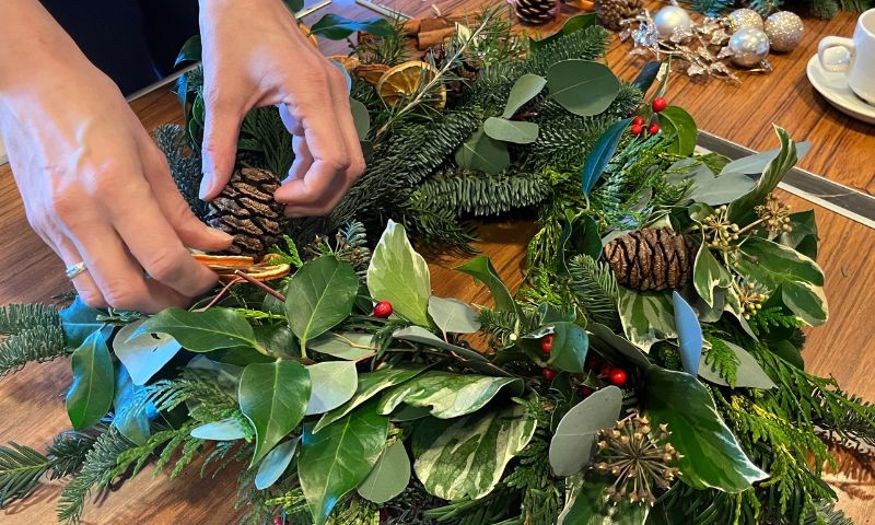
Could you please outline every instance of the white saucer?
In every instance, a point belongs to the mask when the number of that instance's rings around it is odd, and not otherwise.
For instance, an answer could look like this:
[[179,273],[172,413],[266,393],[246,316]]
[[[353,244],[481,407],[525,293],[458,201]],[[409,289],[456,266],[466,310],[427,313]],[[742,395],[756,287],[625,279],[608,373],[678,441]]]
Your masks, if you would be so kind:
[[839,72],[830,72],[823,69],[816,54],[807,63],[807,77],[817,91],[840,111],[852,117],[871,124],[875,124],[875,106],[868,104],[860,98],[852,91],[847,82],[846,74]]

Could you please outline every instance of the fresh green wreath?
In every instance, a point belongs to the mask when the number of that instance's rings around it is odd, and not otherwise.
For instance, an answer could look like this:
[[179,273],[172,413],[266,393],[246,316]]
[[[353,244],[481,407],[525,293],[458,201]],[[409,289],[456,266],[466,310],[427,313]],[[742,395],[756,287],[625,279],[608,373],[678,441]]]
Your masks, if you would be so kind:
[[[625,524],[846,524],[821,471],[834,463],[830,449],[875,445],[875,407],[843,392],[834,381],[804,371],[802,328],[827,321],[813,212],[791,213],[772,192],[805,149],[777,128],[781,149],[735,161],[694,152],[696,125],[680,107],[639,108],[647,81],[624,85],[595,59],[604,51],[607,35],[588,18],[578,19],[547,41],[528,42],[513,35],[503,18],[489,12],[426,58],[442,76],[425,89],[451,89],[446,108],[421,104],[402,112],[382,102],[372,86],[355,78],[350,89],[370,123],[362,137],[374,153],[365,176],[331,218],[291,224],[272,257],[296,269],[290,278],[218,288],[188,310],[170,309],[148,318],[135,312],[92,310],[77,299],[64,309],[41,305],[11,305],[0,309],[0,376],[32,362],[70,356],[74,379],[66,399],[73,430],[58,435],[45,453],[14,443],[0,449],[0,507],[29,494],[43,476],[68,479],[57,508],[59,521],[77,523],[89,496],[155,462],[174,476],[196,461],[211,475],[234,462],[245,462],[238,493],[244,523],[532,525]],[[472,236],[464,221],[479,216],[534,213],[540,227],[529,246],[526,283],[514,294],[484,256],[457,268],[491,291],[495,306],[476,306],[433,294],[429,267],[410,242],[466,249]],[[184,194],[197,187],[198,72],[185,76],[179,93],[187,109],[187,126],[165,126],[156,134]],[[280,172],[291,163],[281,125],[269,110],[255,110],[241,132],[240,164]],[[353,49],[360,61],[403,62],[398,25]],[[464,82],[456,73],[464,65],[478,73]],[[640,130],[645,119],[662,126]]]

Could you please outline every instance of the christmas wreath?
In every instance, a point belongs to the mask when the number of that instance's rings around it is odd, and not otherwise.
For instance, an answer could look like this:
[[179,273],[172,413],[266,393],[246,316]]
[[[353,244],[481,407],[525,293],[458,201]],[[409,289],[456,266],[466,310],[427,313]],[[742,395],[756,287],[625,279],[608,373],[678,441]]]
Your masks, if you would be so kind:
[[[875,445],[875,407],[842,391],[834,381],[807,373],[801,357],[803,328],[827,321],[813,212],[791,212],[772,192],[805,149],[777,128],[781,149],[735,161],[694,151],[697,128],[688,114],[660,98],[641,104],[655,70],[650,66],[634,84],[621,83],[598,59],[608,38],[590,17],[575,18],[551,38],[534,42],[513,34],[507,20],[489,11],[414,62],[406,52],[403,23],[372,22],[341,65],[349,71],[351,96],[369,162],[367,173],[330,217],[285,223],[268,196],[292,161],[290,140],[274,110],[258,108],[247,117],[240,138],[239,167],[224,194],[207,207],[196,198],[203,111],[197,69],[182,79],[179,92],[186,109],[186,126],[165,126],[155,133],[182,191],[203,219],[238,236],[231,253],[197,256],[221,275],[223,285],[188,309],[170,309],[150,317],[127,311],[91,309],[78,300],[61,310],[49,305],[11,305],[0,309],[0,376],[32,362],[70,357],[74,379],[65,400],[73,429],[58,435],[45,453],[16,443],[0,448],[0,506],[28,495],[42,476],[68,479],[57,508],[59,521],[76,523],[89,496],[154,462],[174,476],[196,461],[210,475],[234,462],[246,462],[238,487],[244,523],[345,524],[783,524],[850,523],[833,505],[836,495],[820,477],[834,449]],[[515,293],[507,288],[486,256],[475,257],[457,269],[491,291],[495,306],[476,306],[433,294],[428,265],[411,243],[469,251],[472,217],[537,214],[538,231],[529,244],[526,283]],[[342,39],[357,27],[336,21],[329,27]]]

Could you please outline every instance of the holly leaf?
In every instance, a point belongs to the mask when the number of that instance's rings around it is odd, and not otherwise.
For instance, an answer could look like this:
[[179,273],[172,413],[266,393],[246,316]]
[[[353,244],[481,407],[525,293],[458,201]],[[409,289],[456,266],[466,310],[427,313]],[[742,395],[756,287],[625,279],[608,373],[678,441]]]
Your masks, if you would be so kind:
[[328,13],[310,27],[311,34],[324,37],[333,40],[342,40],[354,33],[359,32],[367,33],[378,36],[391,36],[394,30],[388,20],[381,18],[374,18],[363,20],[353,20],[333,13]]
[[675,463],[680,470],[685,483],[696,489],[712,488],[731,493],[737,493],[750,489],[753,483],[765,479],[769,476],[757,467],[746,455],[733,434],[721,418],[707,389],[694,377],[685,373],[652,367],[647,370],[647,380],[645,385],[646,412],[655,425],[666,424],[671,434],[671,443],[682,456]]
[[494,139],[487,135],[482,127],[470,135],[472,136],[458,148],[455,154],[455,161],[462,168],[481,171],[488,174],[498,174],[510,165],[510,156],[506,145],[502,142]]
[[130,337],[153,333],[169,335],[185,348],[193,352],[207,352],[227,348],[248,347],[259,348],[253,329],[242,314],[230,309],[214,307],[202,312],[193,312],[178,308],[169,308],[148,319]]
[[377,409],[378,413],[386,415],[390,413],[402,403],[412,406],[431,407],[431,415],[440,419],[453,419],[480,410],[505,387],[513,397],[520,395],[524,389],[521,379],[468,374],[463,375],[451,372],[431,371],[420,375],[388,391],[379,402]]
[[348,263],[337,260],[334,256],[324,256],[304,264],[295,274],[288,286],[285,308],[290,327],[301,342],[301,347],[306,349],[308,341],[323,334],[346,319],[351,313],[358,290],[359,283],[353,267]]
[[556,63],[548,69],[547,80],[550,96],[571,113],[584,117],[593,116],[604,112],[616,98],[620,89],[620,82],[610,69],[603,64],[593,61],[577,59],[570,59]]
[[486,135],[492,139],[519,144],[529,144],[534,142],[538,139],[539,128],[537,124],[532,122],[511,120],[499,117],[490,117],[483,123],[483,129]]
[[135,385],[144,385],[180,351],[181,345],[172,337],[166,334],[156,334],[138,331],[140,327],[146,320],[142,319],[121,327],[115,336],[112,343],[113,351],[119,359]]
[[535,74],[527,73],[518,78],[511,90],[503,112],[502,117],[509,120],[520,108],[538,95],[546,85],[547,81],[542,77]]
[[463,302],[456,299],[446,298],[431,296],[428,305],[428,311],[433,321],[444,334],[451,333],[460,333],[467,334],[477,332],[481,326],[476,313],[471,307]]
[[74,429],[81,430],[92,426],[105,416],[111,407],[114,398],[115,378],[113,363],[103,335],[99,330],[90,334],[72,354],[71,362],[73,378],[72,383],[66,397],[66,407],[69,418]]
[[400,494],[406,489],[411,477],[411,467],[409,457],[402,441],[396,441],[384,451],[366,479],[357,489],[359,496],[374,503],[381,504],[387,502]]
[[355,394],[358,380],[355,361],[326,361],[308,366],[307,369],[310,375],[311,392],[305,415],[313,415],[325,413],[340,406],[346,402]]
[[686,372],[693,376],[697,375],[703,344],[703,336],[701,326],[694,310],[676,290],[672,295],[674,310],[675,325],[678,336],[681,360]]
[[276,361],[272,363],[258,363],[247,365],[240,379],[238,398],[241,411],[250,421],[255,429],[256,445],[251,465],[257,465],[271,449],[293,430],[303,419],[311,391],[310,375],[305,367],[295,361]]
[[378,415],[372,403],[361,407],[319,432],[314,434],[312,425],[305,425],[301,451],[298,461],[298,475],[302,490],[310,508],[311,514],[316,525],[324,525],[337,502],[345,495],[359,486],[369,475],[384,449],[389,427],[388,418]]
[[692,155],[695,150],[697,138],[697,127],[695,122],[691,115],[683,109],[677,106],[669,106],[659,113],[660,123],[664,133],[675,135],[675,140],[669,148],[670,152],[683,156]]
[[563,477],[575,475],[590,463],[593,453],[592,448],[599,431],[613,426],[619,416],[622,406],[623,392],[615,386],[608,386],[598,390],[572,408],[562,417],[551,439],[549,449],[549,461],[555,475]]
[[395,312],[417,325],[425,327],[430,326],[427,310],[431,289],[430,273],[425,259],[414,250],[408,239],[404,226],[389,220],[385,229],[374,251],[367,273],[367,285],[372,298],[377,301],[385,300],[391,303]]

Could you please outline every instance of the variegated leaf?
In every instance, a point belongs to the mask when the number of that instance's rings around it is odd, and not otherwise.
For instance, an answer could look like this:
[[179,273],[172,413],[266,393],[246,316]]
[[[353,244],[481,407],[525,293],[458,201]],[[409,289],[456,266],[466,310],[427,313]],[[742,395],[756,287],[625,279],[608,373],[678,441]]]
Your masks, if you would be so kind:
[[390,413],[403,402],[408,405],[424,407],[431,406],[431,415],[440,419],[456,418],[479,410],[484,406],[504,387],[509,385],[514,396],[522,393],[523,385],[522,381],[514,378],[485,376],[472,374],[462,375],[446,372],[435,371],[426,373],[406,383],[392,389],[383,397],[378,406],[378,413],[385,415]]
[[673,338],[677,336],[673,314],[673,306],[670,295],[666,293],[639,293],[620,287],[619,302],[619,310],[624,333],[631,342],[646,352],[655,342]]

